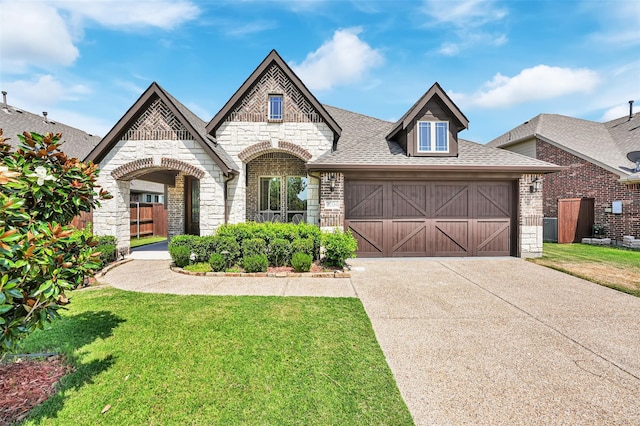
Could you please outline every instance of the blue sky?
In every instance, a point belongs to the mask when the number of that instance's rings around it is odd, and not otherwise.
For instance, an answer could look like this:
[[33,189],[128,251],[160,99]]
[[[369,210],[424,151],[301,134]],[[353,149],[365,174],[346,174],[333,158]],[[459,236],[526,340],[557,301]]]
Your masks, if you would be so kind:
[[636,110],[640,110],[640,0],[595,1],[543,0],[528,1],[464,0],[386,1],[332,0],[264,1],[114,0],[0,0],[0,89],[8,92],[8,103],[35,113],[48,111],[49,118],[104,136],[152,81],[156,81],[206,122],[218,111],[270,51],[275,48],[321,102],[394,122],[437,80],[471,122],[468,130],[460,134],[464,138],[484,143],[540,113],[558,113],[602,122],[628,114],[628,100],[637,99]]

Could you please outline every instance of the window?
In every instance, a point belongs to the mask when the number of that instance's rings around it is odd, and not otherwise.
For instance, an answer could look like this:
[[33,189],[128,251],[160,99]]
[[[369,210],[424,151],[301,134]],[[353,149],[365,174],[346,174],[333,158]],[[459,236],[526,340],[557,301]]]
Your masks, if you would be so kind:
[[150,203],[152,199],[151,194],[147,194],[146,197],[146,202]]
[[159,202],[159,195],[154,195],[154,202],[157,203]]
[[281,121],[283,118],[283,95],[269,95],[269,101],[268,105],[269,109],[268,113],[269,115],[269,120],[277,121]]
[[418,124],[417,139],[418,152],[449,152],[448,133],[448,122],[437,122],[419,121]]
[[296,214],[304,215],[307,210],[307,195],[308,177],[287,177],[287,222],[291,222]]
[[268,211],[280,211],[281,199],[281,177],[261,177],[260,182],[259,209],[261,212]]

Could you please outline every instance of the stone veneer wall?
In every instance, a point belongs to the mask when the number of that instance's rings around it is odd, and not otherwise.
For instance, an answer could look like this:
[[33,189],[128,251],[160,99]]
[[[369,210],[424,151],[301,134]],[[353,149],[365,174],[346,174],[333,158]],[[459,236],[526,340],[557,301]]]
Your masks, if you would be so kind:
[[518,207],[519,233],[518,237],[519,245],[519,256],[524,258],[531,257],[538,257],[542,256],[543,245],[543,192],[542,188],[533,193],[530,190],[531,183],[536,177],[540,179],[544,176],[536,174],[523,174],[519,180],[519,203]]
[[[287,153],[296,153],[296,146],[303,148],[300,153],[310,152],[312,161],[332,148],[333,140],[333,134],[330,128],[324,123],[304,123],[288,122],[278,123],[256,122],[225,122],[216,130],[216,138],[218,142],[241,169],[239,175],[229,183],[229,223],[238,223],[252,218],[246,207],[252,200],[247,200],[246,173],[245,165],[258,156],[267,152],[283,152],[285,146]],[[310,177],[308,210],[307,221],[318,225],[318,179]],[[260,142],[261,152],[256,152],[254,156],[244,161],[237,156],[244,150]],[[248,169],[251,173],[251,164]]]
[[[320,214],[320,228],[324,230],[331,230],[337,227],[343,230],[345,215],[344,192],[344,175],[341,173],[322,173],[320,180],[320,204],[319,208]],[[335,185],[333,191],[331,189],[331,176],[335,174]]]
[[[201,202],[200,230],[202,235],[212,234],[224,221],[224,198],[223,189],[224,175],[218,166],[205,150],[195,140],[121,140],[111,150],[100,163],[100,175],[97,183],[113,195],[113,199],[102,202],[102,207],[94,211],[94,230],[97,235],[116,235],[118,248],[128,248],[130,240],[129,213],[129,176],[124,176],[121,181],[114,179],[111,173],[119,167],[137,161],[145,167],[150,166],[145,160],[151,157],[153,166],[147,169],[152,171],[163,163],[169,164],[171,159],[188,164],[205,173],[200,180]],[[175,205],[173,215],[169,214],[169,225],[174,235],[184,233],[184,202],[181,208],[183,213],[177,213],[180,209]],[[168,190],[175,197],[183,197],[183,191],[176,187]],[[171,224],[172,218],[177,218],[181,223]]]

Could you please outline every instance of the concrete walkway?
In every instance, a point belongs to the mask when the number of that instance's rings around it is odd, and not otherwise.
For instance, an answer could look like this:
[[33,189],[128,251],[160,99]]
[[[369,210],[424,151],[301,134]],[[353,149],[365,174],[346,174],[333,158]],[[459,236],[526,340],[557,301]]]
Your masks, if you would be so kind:
[[514,258],[494,259],[417,259],[353,260],[352,279],[249,278],[193,277],[169,271],[167,260],[129,262],[108,272],[100,281],[126,290],[183,294],[360,297],[401,392],[417,425],[486,424],[585,424],[640,424],[640,299]]

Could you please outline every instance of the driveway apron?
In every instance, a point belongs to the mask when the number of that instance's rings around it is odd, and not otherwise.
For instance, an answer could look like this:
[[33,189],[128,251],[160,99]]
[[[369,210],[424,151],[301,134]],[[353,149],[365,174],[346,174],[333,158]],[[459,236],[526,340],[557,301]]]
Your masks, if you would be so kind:
[[437,259],[378,260],[358,259],[353,261],[352,283],[366,310],[402,394],[417,425],[484,424],[640,424],[640,299],[515,258],[490,259]]

